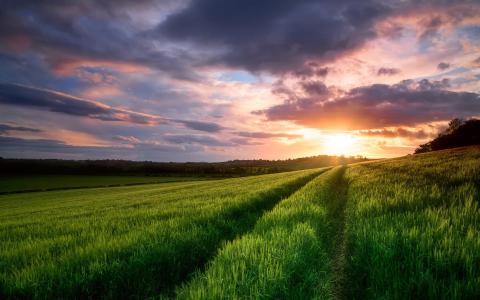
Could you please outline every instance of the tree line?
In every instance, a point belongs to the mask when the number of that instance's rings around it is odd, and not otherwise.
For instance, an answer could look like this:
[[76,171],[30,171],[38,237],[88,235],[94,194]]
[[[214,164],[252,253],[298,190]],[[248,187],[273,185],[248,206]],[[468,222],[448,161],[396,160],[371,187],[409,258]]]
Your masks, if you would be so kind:
[[215,162],[211,163],[205,162],[161,162],[117,160],[70,160],[48,159],[0,159],[0,175],[131,175],[156,176],[163,175],[186,176],[209,176],[230,177],[272,173],[345,164],[359,162],[367,160],[364,156],[353,156],[349,157],[341,156],[318,155],[310,157],[282,160],[265,160],[261,159],[251,160],[234,160],[223,162]]

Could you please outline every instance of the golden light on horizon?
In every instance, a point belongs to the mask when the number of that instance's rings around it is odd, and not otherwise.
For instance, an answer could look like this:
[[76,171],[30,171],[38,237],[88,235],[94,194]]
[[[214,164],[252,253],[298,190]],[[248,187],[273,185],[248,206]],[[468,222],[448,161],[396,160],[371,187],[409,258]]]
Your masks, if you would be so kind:
[[356,147],[357,137],[350,134],[345,134],[336,134],[325,136],[324,145],[324,153],[331,155],[353,155],[358,152]]

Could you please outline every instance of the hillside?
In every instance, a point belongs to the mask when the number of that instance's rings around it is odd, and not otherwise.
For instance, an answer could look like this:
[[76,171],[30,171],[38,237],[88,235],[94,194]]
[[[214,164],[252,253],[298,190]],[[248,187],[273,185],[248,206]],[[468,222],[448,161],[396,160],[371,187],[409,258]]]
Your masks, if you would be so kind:
[[131,298],[164,297],[182,299],[262,298],[275,299],[475,299],[480,297],[480,209],[480,147],[474,146],[335,167],[219,180],[171,182],[138,186],[53,191],[0,196],[0,298]]
[[416,154],[447,149],[476,145],[480,145],[480,120],[473,118],[468,120],[454,119],[449,122],[448,128],[431,141],[421,145],[415,151]]

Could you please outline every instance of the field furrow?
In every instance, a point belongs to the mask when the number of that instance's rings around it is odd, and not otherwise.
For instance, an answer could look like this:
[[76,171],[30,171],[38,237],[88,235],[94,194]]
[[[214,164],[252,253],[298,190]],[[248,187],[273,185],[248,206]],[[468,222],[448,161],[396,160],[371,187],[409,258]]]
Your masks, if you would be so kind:
[[334,290],[340,287],[339,276],[334,273],[341,272],[341,260],[336,260],[342,239],[343,233],[342,227],[345,202],[346,183],[343,177],[345,167],[338,167],[319,176],[259,219],[253,231],[225,245],[204,272],[199,273],[186,285],[178,289],[177,294],[178,299],[223,299],[227,297],[233,299],[287,299],[334,298],[338,293]]
[[80,297],[125,298],[143,298],[168,292],[177,284],[181,283],[193,271],[201,267],[214,255],[221,244],[250,230],[262,213],[307,183],[323,170],[303,171],[203,182],[168,184],[102,189],[75,190],[0,196],[0,297],[5,298],[76,298]]

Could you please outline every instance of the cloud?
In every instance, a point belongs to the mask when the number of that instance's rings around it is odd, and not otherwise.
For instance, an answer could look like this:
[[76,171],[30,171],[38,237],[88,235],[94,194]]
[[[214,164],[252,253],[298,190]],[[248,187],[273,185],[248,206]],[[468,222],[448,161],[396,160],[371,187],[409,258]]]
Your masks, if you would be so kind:
[[448,29],[457,28],[474,24],[478,24],[478,15],[480,11],[480,7],[478,1],[472,0],[465,0],[461,1],[417,1],[416,5],[411,5],[411,8],[409,12],[404,12],[405,17],[412,17],[417,20],[416,27],[418,36],[421,41],[432,41],[437,38]]
[[255,141],[252,141],[252,139],[246,138],[231,138],[229,141],[236,145],[249,146],[262,145],[263,143]]
[[0,103],[19,106],[30,106],[45,109],[52,112],[56,112],[76,116],[86,117],[106,121],[119,121],[137,124],[146,125],[165,124],[167,121],[160,117],[114,108],[98,102],[88,100],[59,92],[20,85],[0,83]]
[[312,77],[325,77],[328,75],[329,69],[328,67],[322,67],[317,64],[317,63],[313,62],[309,62],[300,67],[298,67],[294,72],[293,70],[293,75],[302,79],[306,79]]
[[[201,149],[223,144],[229,155],[250,155],[239,146],[273,142],[276,147],[267,154],[283,152],[281,144],[296,144],[302,142],[279,143],[273,139],[297,139],[283,132],[267,132],[273,127],[261,122],[261,117],[247,118],[248,110],[271,107],[257,112],[268,121],[285,120],[309,127],[372,129],[405,127],[430,120],[443,120],[450,117],[479,113],[470,99],[477,97],[475,93],[462,93],[460,89],[477,91],[472,72],[469,84],[461,82],[455,69],[448,73],[452,83],[430,80],[405,84],[390,85],[401,71],[405,78],[430,76],[432,65],[443,61],[465,65],[477,48],[479,1],[395,0],[263,0],[171,0],[33,1],[20,0],[5,2],[0,13],[0,82],[20,83],[25,85],[0,85],[0,106],[7,111],[1,123],[32,125],[45,130],[42,136],[73,142],[68,132],[85,132],[97,138],[95,145],[117,144],[154,153],[156,147],[176,146],[180,149]],[[145,142],[169,136],[170,142],[163,140],[161,145]],[[8,129],[6,135],[34,135]],[[250,132],[234,132],[255,125],[260,127]],[[233,74],[234,82],[218,74]],[[373,85],[374,78],[389,85]],[[53,134],[64,130],[65,139]],[[272,84],[272,96],[267,87]]]
[[201,145],[211,147],[232,147],[240,145],[259,145],[263,144],[252,139],[263,139],[275,137],[280,137],[293,138],[297,137],[296,135],[280,134],[275,134],[259,132],[236,132],[239,137],[235,137],[228,139],[222,140],[216,137],[205,135],[174,134],[169,134],[163,137],[164,140],[170,143],[176,144]]
[[259,139],[280,138],[294,139],[302,137],[303,136],[295,134],[279,133],[259,132],[248,132],[242,131],[240,132],[236,132],[235,134],[242,137]]
[[132,1],[6,1],[0,14],[0,51],[34,53],[58,73],[68,74],[82,66],[106,66],[127,72],[132,70],[153,69],[162,71],[177,79],[188,80],[202,80],[196,69],[203,65],[223,65],[255,71],[266,71],[276,73],[290,72],[300,77],[326,76],[329,70],[321,64],[332,62],[336,58],[361,48],[365,43],[382,35],[379,24],[400,16],[408,17],[418,12],[420,36],[425,37],[434,35],[443,27],[449,24],[457,24],[467,16],[473,18],[479,10],[474,1],[399,1],[395,0],[335,1],[302,0],[290,1],[265,0],[260,3],[253,0],[238,0],[156,1],[152,0]]
[[439,29],[443,26],[446,21],[440,16],[432,16],[434,17],[422,19],[420,23],[421,27],[422,27],[422,31],[419,38],[423,39],[427,38],[432,37],[437,34]]
[[139,139],[133,136],[127,136],[117,135],[112,138],[115,141],[119,141],[128,144],[140,144],[141,142]]
[[[412,22],[421,40],[437,36],[441,29],[461,23],[465,18],[473,19],[480,8],[472,1],[437,1],[433,0],[417,1],[379,1],[375,0],[357,1],[350,0],[340,1],[318,1],[314,0],[282,1],[268,0],[260,2],[251,0],[234,0],[225,2],[221,0],[200,0],[191,2],[184,8],[169,15],[164,22],[160,23],[156,31],[161,37],[202,49],[211,54],[203,63],[222,65],[254,71],[265,71],[277,74],[291,73],[301,78],[326,76],[329,70],[321,66],[361,48],[368,42],[380,37],[402,34],[404,27],[395,21]],[[394,75],[387,71],[384,75]]]
[[209,132],[213,133],[223,131],[224,127],[218,124],[209,122],[195,121],[176,120],[172,120],[183,125],[188,128],[200,131]]
[[176,144],[197,144],[209,146],[216,146],[221,147],[228,146],[232,146],[232,143],[228,142],[222,141],[214,137],[205,135],[196,135],[170,134],[163,137],[165,141]]
[[176,78],[187,80],[197,80],[198,77],[189,65],[193,62],[193,57],[186,52],[180,49],[171,50],[159,48],[150,37],[144,35],[145,27],[149,27],[147,21],[139,19],[144,15],[157,11],[157,15],[166,14],[177,6],[173,1],[158,2],[150,1],[103,1],[99,3],[92,1],[55,1],[54,3],[42,1],[20,1],[4,3],[0,18],[0,40],[6,45],[10,45],[11,51],[27,51],[32,50],[39,55],[54,69],[58,72],[69,72],[78,67],[88,65],[106,65],[121,70],[127,68],[136,68],[141,67],[161,70]]
[[386,68],[382,67],[377,71],[377,75],[382,76],[389,76],[399,74],[401,71],[399,69],[393,68]]
[[472,61],[472,66],[475,67],[480,67],[480,57],[476,58],[476,59]]
[[450,68],[450,64],[445,62],[442,62],[438,64],[437,67],[438,70],[443,71]]
[[67,144],[61,141],[56,140],[42,139],[26,139],[14,137],[5,137],[1,136],[0,139],[0,145],[3,152],[8,152],[8,150],[23,151],[28,150],[32,150],[42,152],[58,152],[63,150],[80,151],[80,152],[86,148],[103,148],[101,147],[96,147],[86,146],[78,147]]
[[[387,5],[374,0],[364,1],[315,1],[311,0],[285,1],[268,0],[260,2],[251,0],[224,1],[220,0],[191,1],[185,9],[172,13],[157,29],[160,35],[174,41],[189,42],[201,47],[217,49],[208,62],[243,68],[252,71],[285,72],[298,71],[300,75],[319,71],[308,66],[308,60],[328,60],[362,46],[366,41],[376,36],[374,25],[379,20],[389,15],[392,9]],[[326,74],[326,69],[318,75]]]
[[170,119],[158,116],[116,108],[97,102],[55,91],[13,84],[0,83],[0,104],[4,104],[20,106],[27,106],[45,109],[52,112],[56,112],[81,117],[85,117],[105,121],[113,121],[124,122],[139,125],[155,125],[173,123],[181,124],[190,129],[208,132],[219,132],[224,128],[217,124],[213,123],[197,121]]
[[315,97],[309,96],[305,97],[296,95],[288,97],[283,103],[254,113],[264,115],[270,121],[288,120],[304,126],[326,129],[340,129],[351,130],[372,129],[393,126],[409,126],[422,123],[447,120],[457,117],[466,117],[478,115],[480,111],[480,95],[472,92],[457,92],[448,90],[449,80],[431,81],[425,79],[419,81],[407,80],[394,85],[380,84],[359,87],[340,93],[333,93]]
[[309,95],[316,96],[322,96],[327,94],[331,92],[329,90],[327,87],[323,82],[317,81],[302,81],[304,82],[300,82],[301,87],[304,92]]
[[[154,143],[138,143],[131,146],[81,146],[71,145],[59,140],[43,139],[26,139],[14,137],[8,137],[0,136],[0,156],[20,158],[64,158],[87,159],[95,158],[96,159],[110,159],[114,158],[123,159],[136,159],[163,160],[167,159],[176,161],[180,160],[188,160],[188,154],[193,152],[202,151],[201,147],[185,145],[173,145]],[[183,159],[181,155],[185,155]]]
[[6,124],[0,124],[0,134],[4,134],[9,132],[12,131],[28,132],[35,133],[42,132],[42,130],[28,127],[18,126],[14,126]]
[[377,137],[394,138],[399,138],[420,139],[425,139],[434,137],[434,133],[429,133],[422,129],[418,130],[410,130],[403,128],[398,128],[394,129],[390,129],[372,130],[360,131],[359,134],[365,136]]

